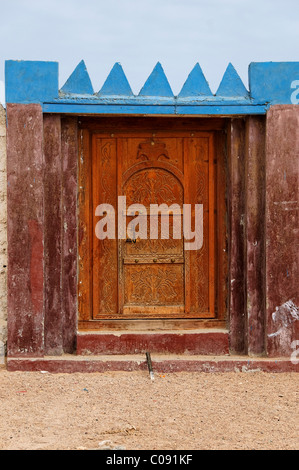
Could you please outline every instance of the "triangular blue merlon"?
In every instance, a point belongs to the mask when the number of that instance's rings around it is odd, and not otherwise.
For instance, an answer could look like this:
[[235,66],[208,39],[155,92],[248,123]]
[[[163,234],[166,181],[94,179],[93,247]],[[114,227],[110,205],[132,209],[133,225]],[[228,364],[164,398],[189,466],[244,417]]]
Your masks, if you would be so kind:
[[129,83],[126,76],[120,63],[115,63],[104,84],[100,91],[99,91],[98,95],[111,96],[132,96],[133,94]]
[[181,91],[178,96],[182,98],[186,97],[207,96],[212,96],[212,92],[198,62],[192,70],[187,79]]
[[86,67],[85,62],[82,60],[75,69],[64,85],[60,90],[65,93],[78,94],[93,94],[94,92],[92,84],[88,73]]
[[249,94],[242,81],[240,77],[231,63],[230,63],[227,68],[217,91],[216,96],[231,97],[243,97],[248,98]]
[[173,93],[169,83],[162,67],[160,63],[158,62],[150,75],[146,81],[144,85],[139,94],[139,96],[152,96],[169,97],[173,97]]

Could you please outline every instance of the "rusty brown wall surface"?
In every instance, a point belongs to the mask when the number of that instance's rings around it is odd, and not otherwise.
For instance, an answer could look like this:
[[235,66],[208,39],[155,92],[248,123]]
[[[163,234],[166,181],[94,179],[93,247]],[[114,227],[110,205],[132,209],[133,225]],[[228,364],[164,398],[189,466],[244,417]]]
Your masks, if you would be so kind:
[[25,105],[7,104],[7,135],[8,219],[8,338],[7,348],[9,356],[39,356],[43,355],[44,330],[43,303],[43,291],[44,287],[43,276],[43,173],[44,169],[43,148],[43,116],[41,106],[36,104]]
[[230,232],[229,236],[230,244],[229,268],[230,286],[229,313],[230,349],[232,354],[248,354],[254,356],[264,355],[265,349],[265,221],[265,151],[266,133],[264,116],[251,116],[244,118],[233,118],[228,133],[229,137],[228,148],[229,160],[228,175],[229,179],[228,188]]
[[58,355],[75,352],[77,329],[77,179],[78,153],[77,118],[65,118],[61,119],[60,115],[44,115],[44,128],[43,143],[45,163],[44,194],[44,249],[45,261],[44,265],[45,287],[44,293],[45,317],[44,331],[45,345],[45,353],[49,355]]
[[7,257],[7,235],[6,231],[7,227],[7,189],[6,191],[7,184],[6,161],[6,117],[5,110],[0,103],[0,365],[4,363],[4,357],[7,334]]
[[231,124],[228,130],[228,136],[229,140],[228,145],[228,173],[229,181],[228,186],[229,226],[229,279],[230,283],[229,288],[229,313],[230,347],[231,353],[236,354],[246,354],[246,339],[245,335],[246,321],[246,295],[245,284],[246,280],[245,275],[245,209],[246,205],[245,186],[246,148],[245,142],[246,132],[246,123],[245,119],[232,119]]
[[265,351],[265,156],[266,134],[266,121],[264,116],[249,116],[246,121],[246,169],[245,173],[246,195],[246,288],[247,331],[246,333],[247,341],[247,350],[249,355],[262,355]]
[[63,349],[65,353],[73,353],[76,349],[77,327],[78,320],[77,289],[77,285],[78,281],[77,276],[78,252],[77,242],[78,220],[77,200],[78,194],[78,121],[76,117],[66,117],[61,119],[61,140],[62,162],[62,234],[62,298],[63,320]]
[[44,301],[45,310],[44,337],[46,354],[53,355],[58,355],[62,353],[62,297],[61,274],[61,254],[62,208],[61,200],[62,186],[61,169],[62,165],[61,160],[61,120],[59,115],[44,115],[43,143],[45,166],[44,191],[44,291],[45,298]]
[[299,287],[298,213],[299,149],[299,106],[293,105],[271,107],[267,114],[266,181],[266,284],[267,306],[267,351],[269,356],[290,356],[297,345],[293,343],[299,340]]

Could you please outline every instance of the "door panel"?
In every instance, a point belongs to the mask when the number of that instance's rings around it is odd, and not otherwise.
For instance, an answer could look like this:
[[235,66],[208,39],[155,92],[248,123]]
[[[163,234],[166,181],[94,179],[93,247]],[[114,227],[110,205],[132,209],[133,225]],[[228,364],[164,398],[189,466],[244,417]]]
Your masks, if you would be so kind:
[[93,318],[111,317],[118,314],[118,247],[116,239],[110,239],[100,240],[95,237],[95,229],[98,219],[94,216],[96,208],[99,204],[110,204],[114,207],[117,207],[117,143],[115,139],[107,139],[94,136],[92,144],[92,154],[93,158],[92,165],[92,199],[93,201],[91,219],[93,243],[92,258],[92,296]]
[[[123,185],[123,194],[127,199],[127,209],[133,204],[143,204],[147,211],[146,215],[140,215],[140,224],[144,225],[146,240],[138,235],[136,231],[128,230],[129,241],[121,241],[121,248],[120,270],[123,271],[123,284],[121,288],[123,292],[123,304],[122,311],[123,315],[130,315],[135,312],[134,316],[139,315],[138,306],[141,312],[145,306],[147,316],[177,315],[178,308],[169,312],[169,305],[180,307],[180,312],[184,307],[184,299],[185,287],[183,239],[173,239],[173,228],[174,222],[178,222],[180,227],[179,235],[182,236],[182,219],[181,210],[184,201],[182,184],[170,171],[152,166],[135,172]],[[166,145],[159,142],[157,151],[153,140],[151,146],[155,152],[154,158],[169,158]],[[169,205],[177,210],[177,214],[171,214],[167,217]],[[127,217],[128,229],[134,221],[134,217]],[[151,205],[157,205],[156,211],[150,212]],[[146,154],[137,153],[138,159]]]
[[[92,192],[93,196],[92,223],[93,236],[92,267],[92,319],[215,318],[215,198],[213,133],[198,133],[193,138],[190,134],[174,132],[157,137],[146,135],[123,134],[112,138],[95,134],[92,141]],[[126,225],[131,228],[124,240],[98,240],[95,234],[95,226],[99,219],[94,216],[96,207],[103,203],[112,204],[118,214],[117,196],[126,196],[126,205],[127,209],[133,204],[142,204],[148,212],[139,216],[140,223],[132,229],[136,214],[125,215]],[[204,212],[203,225],[204,229],[202,249],[195,251],[184,250],[183,225],[183,204],[203,204]],[[157,232],[151,227],[150,208],[152,204],[173,206],[174,212],[169,214],[163,206],[156,214]],[[169,239],[162,230],[162,222],[169,221]],[[195,223],[193,208],[192,213],[192,230]],[[146,229],[140,235],[140,224]],[[173,226],[178,229],[174,237]],[[150,238],[155,233],[156,239]]]
[[183,262],[174,264],[170,264],[161,260],[157,265],[147,261],[141,265],[135,266],[126,262],[124,266],[125,300],[125,305],[153,306],[161,306],[161,310],[164,305],[184,305],[184,267]]
[[[193,203],[203,204],[203,247],[198,251],[189,251],[189,266],[188,273],[192,287],[189,294],[189,310],[190,314],[205,315],[205,317],[214,317],[215,309],[215,292],[214,288],[215,276],[214,262],[215,254],[214,236],[215,228],[215,217],[216,209],[214,203],[214,193],[215,189],[214,176],[214,152],[212,139],[206,137],[197,139],[185,139],[185,154],[189,156],[186,165],[187,167],[185,171],[190,175],[185,186],[186,198]],[[192,224],[194,224],[194,217],[192,217]]]

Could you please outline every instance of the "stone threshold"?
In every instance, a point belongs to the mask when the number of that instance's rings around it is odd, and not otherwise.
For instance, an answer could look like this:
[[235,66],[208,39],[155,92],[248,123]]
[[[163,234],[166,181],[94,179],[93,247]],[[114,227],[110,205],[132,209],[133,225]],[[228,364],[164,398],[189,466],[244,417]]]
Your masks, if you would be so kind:
[[[244,373],[263,372],[276,373],[299,372],[299,364],[293,364],[289,358],[268,358],[241,356],[205,356],[195,355],[191,356],[183,355],[159,354],[151,354],[152,365],[154,374],[163,374],[179,372],[191,372],[218,373],[233,372]],[[121,371],[126,372],[142,371],[148,374],[148,368],[146,358],[144,354],[136,355],[118,355],[82,356],[74,355],[52,356],[37,358],[28,357],[24,358],[11,357],[7,358],[6,367],[8,371],[30,371],[56,373],[100,373]]]
[[152,354],[168,354],[209,355],[224,355],[229,353],[229,334],[227,330],[221,329],[196,329],[198,330],[154,331],[145,332],[143,331],[107,331],[78,332],[77,339],[77,355],[112,355],[143,354],[148,351]]

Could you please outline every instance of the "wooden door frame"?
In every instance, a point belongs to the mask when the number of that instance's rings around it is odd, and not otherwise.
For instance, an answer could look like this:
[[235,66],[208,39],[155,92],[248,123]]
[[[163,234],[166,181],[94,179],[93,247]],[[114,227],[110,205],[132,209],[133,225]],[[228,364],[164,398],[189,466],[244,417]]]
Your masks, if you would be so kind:
[[[228,295],[227,279],[228,281],[227,242],[228,231],[227,224],[227,208],[226,131],[227,119],[144,117],[114,117],[80,118],[78,131],[79,143],[78,204],[78,246],[79,250],[78,265],[78,330],[125,329],[160,330],[207,328],[222,328],[227,325]],[[215,158],[218,162],[215,178],[216,188],[215,194],[217,211],[216,223],[217,227],[215,232],[217,252],[215,257],[217,261],[215,281],[216,299],[216,319],[189,319],[179,320],[175,319],[159,320],[92,320],[92,256],[90,256],[92,235],[91,206],[91,171],[92,135],[104,132],[113,135],[117,132],[132,130],[137,131],[168,129],[168,128],[184,131],[212,132],[214,136],[215,148]]]

